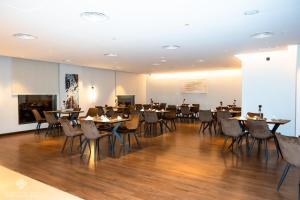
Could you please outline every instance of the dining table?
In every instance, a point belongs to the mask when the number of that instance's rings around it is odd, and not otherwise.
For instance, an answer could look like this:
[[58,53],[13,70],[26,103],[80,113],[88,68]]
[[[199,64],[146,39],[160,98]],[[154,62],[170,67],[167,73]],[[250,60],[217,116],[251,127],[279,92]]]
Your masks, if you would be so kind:
[[81,113],[85,112],[81,110],[79,111],[72,110],[70,109],[71,110],[67,109],[60,109],[62,110],[58,110],[46,111],[57,115],[58,115],[58,119],[62,114],[65,115],[69,115],[69,117],[73,114],[77,113]]
[[[266,120],[266,123],[272,125],[273,125],[272,129],[270,130],[272,134],[276,135],[275,134],[278,128],[282,125],[289,123],[292,120],[284,119],[269,119],[265,118],[262,120]],[[262,119],[250,118],[240,116],[238,117],[233,117],[229,119],[233,119],[238,120],[243,130],[245,130],[245,123],[248,119],[255,120],[260,120]],[[277,139],[276,136],[274,138],[275,144],[282,158],[283,158],[282,152]]]
[[[96,116],[98,117],[93,117],[92,120],[97,124],[101,124],[113,126],[112,131],[112,133],[115,139],[114,140],[114,144],[116,138],[125,149],[126,151],[126,143],[123,139],[118,131],[118,129],[122,123],[126,122],[131,120],[127,118],[116,117],[118,118],[111,118]],[[114,147],[112,147],[112,154],[114,154]]]

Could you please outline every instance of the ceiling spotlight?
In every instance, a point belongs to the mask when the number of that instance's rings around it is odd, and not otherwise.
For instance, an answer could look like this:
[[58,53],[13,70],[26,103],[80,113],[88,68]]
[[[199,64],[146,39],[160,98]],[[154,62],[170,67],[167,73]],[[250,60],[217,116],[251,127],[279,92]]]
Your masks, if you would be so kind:
[[119,55],[112,53],[107,53],[105,54],[104,55],[104,56],[113,57],[117,57]]
[[258,14],[259,12],[259,10],[249,10],[247,11],[246,12],[245,10],[244,15],[248,16]]
[[274,33],[270,32],[264,32],[260,33],[256,33],[251,35],[250,37],[257,39],[262,39],[270,37],[274,35]]
[[88,21],[95,22],[104,21],[109,19],[108,16],[105,15],[105,14],[97,12],[84,12],[80,14],[80,17],[85,20]]
[[167,62],[167,60],[163,59],[160,61],[163,63]]
[[37,37],[29,34],[23,33],[17,33],[13,35],[15,37],[19,39],[30,40],[37,39]]
[[161,64],[158,63],[154,63],[151,65],[155,66],[159,66]]
[[180,46],[176,45],[166,45],[161,47],[167,50],[174,50],[180,48]]

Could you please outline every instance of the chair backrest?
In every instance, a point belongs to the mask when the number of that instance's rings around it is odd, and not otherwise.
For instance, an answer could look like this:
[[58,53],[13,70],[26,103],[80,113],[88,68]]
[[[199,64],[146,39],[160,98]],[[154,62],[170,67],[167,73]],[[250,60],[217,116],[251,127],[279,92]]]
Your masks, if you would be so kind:
[[38,110],[37,109],[33,109],[32,112],[35,118],[36,122],[39,122],[43,120],[43,119],[40,114]]
[[200,104],[192,104],[191,111],[192,112],[196,113],[199,112],[200,108]]
[[227,119],[231,117],[231,115],[229,111],[224,111],[218,110],[217,113],[217,119],[219,123],[221,119]]
[[176,117],[176,110],[169,110],[169,112],[164,113],[164,117],[167,119],[175,119]]
[[202,122],[210,122],[213,118],[212,119],[212,114],[211,110],[199,110],[199,120]]
[[241,107],[232,107],[231,109],[234,111],[241,111]]
[[271,131],[269,129],[267,122],[264,120],[257,120],[247,119],[246,123],[249,130],[249,133],[254,137],[259,138],[263,138],[268,137],[272,135]]
[[263,113],[257,113],[251,112],[247,112],[247,116],[251,117],[249,118],[259,117],[263,118]]
[[154,111],[145,111],[144,114],[145,122],[150,123],[154,123],[158,122],[158,117],[156,112]]
[[45,118],[49,125],[50,124],[54,124],[58,122],[58,121],[54,115],[54,113],[46,111],[43,111]]
[[143,107],[142,104],[135,104],[135,109],[139,111],[142,110]]
[[242,135],[242,128],[241,128],[239,123],[238,120],[230,119],[220,119],[222,130],[223,133],[228,136],[237,137],[241,135]]
[[167,104],[165,103],[160,103],[159,108],[160,109],[166,109]]
[[219,110],[229,110],[229,107],[225,106],[220,106],[216,107],[217,112]]
[[115,113],[115,110],[114,112],[113,107],[109,106],[111,107],[107,107],[106,110],[106,116],[109,117],[113,117]]
[[184,114],[190,114],[190,110],[188,106],[181,106],[181,113]]
[[92,120],[80,120],[81,128],[83,132],[85,137],[88,139],[94,139],[99,138],[99,132],[95,124]]
[[167,110],[175,110],[176,112],[177,108],[176,105],[168,105],[166,109]]
[[138,128],[140,120],[140,114],[136,113],[135,114],[131,114],[130,117],[130,121],[126,121],[125,124],[126,128],[132,130],[136,130]]
[[151,105],[149,104],[144,104],[143,106],[144,110],[149,110],[151,107]]
[[98,110],[98,115],[100,116],[105,114],[104,108],[101,106],[96,106],[96,107]]
[[300,138],[298,137],[294,137],[286,136],[276,133],[276,137],[278,141],[284,159],[289,163],[299,168],[300,166]]
[[98,112],[98,108],[89,108],[87,112],[86,117],[88,116],[93,117],[97,116]]
[[74,129],[72,125],[71,125],[69,120],[65,118],[61,118],[59,121],[61,124],[64,132],[66,136],[73,136],[75,132],[74,133]]

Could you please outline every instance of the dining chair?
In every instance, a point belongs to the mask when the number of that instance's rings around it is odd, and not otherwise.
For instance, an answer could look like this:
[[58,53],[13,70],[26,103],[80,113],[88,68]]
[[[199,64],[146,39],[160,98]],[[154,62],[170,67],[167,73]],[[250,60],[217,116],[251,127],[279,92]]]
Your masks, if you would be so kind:
[[68,120],[64,118],[63,118],[58,121],[60,122],[62,127],[65,134],[65,140],[63,146],[61,150],[61,153],[63,153],[67,143],[70,138],[72,140],[69,143],[70,149],[70,153],[72,153],[73,147],[74,138],[75,140],[78,136],[80,142],[80,146],[79,146],[80,148],[82,144],[82,140],[83,132],[81,128],[75,128],[71,125],[71,121]]
[[185,119],[190,119],[192,115],[192,112],[191,112],[189,107],[187,106],[181,106],[181,110],[180,108],[181,114],[181,120],[182,118]]
[[60,135],[60,124],[59,120],[55,117],[54,113],[46,111],[43,111],[45,118],[48,124],[48,129],[47,127],[46,135],[50,133],[54,133],[55,129],[59,130],[58,131],[58,135]]
[[[252,153],[255,142],[258,142],[258,149],[260,146],[260,144],[263,144],[265,149],[264,152],[266,161],[267,159],[268,161],[268,142],[270,139],[274,139],[274,143],[276,139],[274,135],[269,129],[267,122],[264,120],[255,120],[249,119],[247,121],[246,120],[249,131],[249,133],[253,139],[249,151],[249,156]],[[278,149],[276,145],[277,156],[278,155],[279,156],[278,152],[280,151]]]
[[146,136],[157,136],[157,126],[158,124],[160,125],[161,135],[162,133],[162,122],[158,117],[157,113],[154,111],[144,111],[144,118],[145,122],[144,129],[145,127],[144,134]]
[[165,111],[167,104],[165,103],[161,103],[159,104],[159,108],[160,110],[164,109]]
[[192,104],[192,106],[190,110],[191,111],[194,118],[198,118],[199,116],[200,104]]
[[142,104],[135,104],[135,110],[139,110],[138,111],[142,110],[143,106]]
[[122,136],[124,143],[123,147],[123,151],[125,151],[126,139],[128,140],[129,150],[131,147],[131,136],[134,136],[137,144],[140,148],[140,142],[138,138],[137,131],[139,127],[140,119],[140,115],[139,113],[135,113],[130,115],[130,121],[126,121],[124,125],[124,126],[118,128],[118,134],[119,132]]
[[36,129],[35,133],[40,133],[40,127],[42,123],[46,123],[47,122],[45,118],[42,117],[37,109],[33,109],[32,112],[37,123]]
[[225,106],[220,106],[216,107],[217,112],[219,110],[229,110],[229,107]]
[[98,110],[98,114],[97,112],[98,116],[106,115],[105,114],[105,112],[103,107],[102,106],[98,106],[96,107]]
[[175,122],[177,118],[176,113],[176,106],[174,111],[174,109],[169,110],[167,107],[167,111],[170,111],[165,113],[164,112],[163,118],[166,122],[166,123],[170,122],[171,126],[172,129],[175,130],[176,130],[176,124]]
[[[277,191],[279,191],[281,186],[285,179],[291,167],[293,167],[300,168],[300,156],[299,158],[300,152],[300,138],[298,137],[285,136],[280,134],[281,133],[277,133],[275,134],[282,152],[283,156],[284,159],[287,163],[279,181],[277,185]],[[298,181],[298,200],[300,200],[300,184]]]
[[200,110],[199,113],[199,117],[200,123],[199,134],[201,131],[201,129],[203,134],[206,128],[210,128],[209,129],[210,134],[212,134],[211,129],[213,125],[214,129],[214,130],[216,134],[216,130],[215,127],[213,123],[214,123],[214,121],[211,110]]
[[223,119],[229,119],[231,116],[230,112],[228,110],[222,111],[224,110],[217,110],[216,117],[218,128],[218,134],[222,134],[222,130],[221,121]]
[[114,112],[113,107],[109,106],[110,107],[106,107],[106,113],[105,113],[107,117],[113,117],[115,113],[115,110]]
[[81,157],[83,156],[87,146],[89,146],[90,154],[88,155],[91,155],[91,141],[93,141],[94,145],[94,159],[96,160],[97,158],[100,159],[101,150],[100,147],[100,140],[107,137],[108,139],[111,153],[113,154],[114,150],[113,140],[112,136],[113,137],[112,133],[108,132],[102,133],[104,132],[98,131],[98,130],[95,124],[92,120],[80,120],[81,128],[86,139],[83,149],[81,153]]
[[144,110],[149,110],[151,107],[151,105],[149,104],[144,104],[143,106]]
[[259,118],[263,119],[263,113],[257,113],[251,112],[247,112],[247,116],[251,118],[256,118],[254,117]]
[[248,133],[243,131],[238,121],[238,120],[222,118],[220,120],[221,127],[222,125],[222,129],[224,136],[224,140],[223,151],[225,151],[226,145],[228,138],[231,138],[232,140],[231,144],[229,145],[227,149],[233,148],[232,149],[233,152],[234,146],[236,143],[236,147],[242,146],[243,138],[245,135],[246,139],[247,148],[248,150]]

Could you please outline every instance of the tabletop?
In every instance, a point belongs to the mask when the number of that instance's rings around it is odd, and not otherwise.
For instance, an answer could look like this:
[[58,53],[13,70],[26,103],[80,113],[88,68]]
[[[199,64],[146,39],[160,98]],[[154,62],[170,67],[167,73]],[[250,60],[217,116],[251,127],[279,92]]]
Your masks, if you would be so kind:
[[[290,122],[290,120],[284,119],[265,119],[268,124],[285,124],[289,122]],[[255,119],[243,117],[239,116],[240,117],[233,117],[229,119],[235,119],[241,121],[247,121],[245,120],[250,119],[255,120]]]

